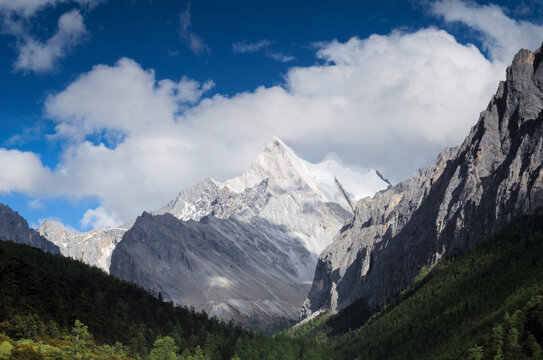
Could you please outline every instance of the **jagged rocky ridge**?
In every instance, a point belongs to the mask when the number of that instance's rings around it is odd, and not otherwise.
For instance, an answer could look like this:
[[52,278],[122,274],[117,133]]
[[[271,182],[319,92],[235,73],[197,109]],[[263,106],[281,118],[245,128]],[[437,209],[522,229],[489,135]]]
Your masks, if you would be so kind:
[[[241,176],[221,183],[208,179],[180,193],[177,199],[153,214],[145,214],[138,218],[113,252],[110,270],[113,275],[139,284],[177,303],[194,307],[224,319],[269,324],[280,318],[296,319],[311,282],[318,254],[328,245],[341,226],[353,215],[350,205],[357,196],[370,195],[389,186],[374,170],[361,174],[343,169],[330,160],[320,164],[311,164],[297,157],[294,152],[278,139],[274,139]],[[358,188],[355,194],[343,188],[341,180],[334,177],[332,171],[337,172],[349,181],[349,176],[356,176],[367,188]]]
[[98,229],[85,233],[66,231],[58,222],[46,221],[39,228],[40,233],[59,246],[61,253],[99,267],[119,277],[134,282],[161,295],[166,299],[201,310],[224,319],[248,320],[255,319],[267,324],[278,318],[296,319],[311,283],[318,255],[331,241],[333,237],[353,214],[353,205],[359,199],[391,186],[377,171],[358,172],[343,167],[333,160],[313,164],[301,159],[279,139],[273,139],[243,174],[223,183],[208,179],[185,190],[163,208],[150,214],[146,213],[132,223],[115,228]]
[[[237,178],[231,179],[223,184],[212,179],[207,179],[181,192],[176,199],[152,214],[170,213],[182,221],[198,220],[209,214],[225,219],[235,213],[248,217],[261,211],[260,205],[253,201],[250,206],[244,203],[244,197],[236,197],[236,205],[230,193],[242,192],[249,187],[254,187],[253,191],[260,191],[255,185],[277,171],[276,179],[284,177],[283,181],[291,182],[302,181],[296,177],[301,172],[312,188],[317,191],[324,202],[330,202],[329,206],[338,203],[349,211],[353,211],[353,204],[356,199],[374,194],[374,193],[391,185],[379,172],[372,170],[362,173],[345,168],[334,161],[328,160],[318,164],[312,164],[298,157],[280,139],[274,139],[246,172]],[[127,230],[132,227],[134,222],[111,228],[97,229],[87,232],[81,233],[64,229],[62,224],[53,220],[45,220],[38,230],[40,234],[58,246],[63,255],[84,261],[85,263],[99,267],[109,273],[112,252]],[[311,252],[320,253],[331,241],[333,234],[328,230],[324,236],[315,238],[307,244],[312,247]],[[289,174],[290,169],[273,168],[274,156],[290,158],[299,170]],[[347,191],[341,184],[334,174],[347,184]],[[314,268],[306,270],[312,275]],[[285,216],[280,221],[287,221]]]
[[4,240],[11,241],[28,245],[38,248],[53,254],[60,254],[60,250],[58,246],[49,241],[33,229],[30,229],[25,219],[9,207],[3,204],[0,204],[0,240]]
[[111,259],[111,255],[115,247],[121,240],[128,227],[108,228],[98,229],[83,233],[74,232],[65,230],[61,224],[52,220],[46,220],[41,225],[38,230],[41,235],[59,247],[61,253],[65,256],[80,260],[86,263],[100,268],[109,273]]
[[440,154],[435,166],[421,169],[408,180],[370,198],[359,200],[354,217],[338,234],[331,245],[325,249],[319,257],[311,290],[301,312],[301,320],[328,308],[340,310],[361,298],[366,298],[371,306],[377,306],[409,285],[423,266],[435,264],[442,256],[463,252],[485,236],[518,215],[543,211],[543,76],[542,49],[535,52],[520,50],[507,70],[506,81],[499,84],[498,90],[461,146],[447,149]]

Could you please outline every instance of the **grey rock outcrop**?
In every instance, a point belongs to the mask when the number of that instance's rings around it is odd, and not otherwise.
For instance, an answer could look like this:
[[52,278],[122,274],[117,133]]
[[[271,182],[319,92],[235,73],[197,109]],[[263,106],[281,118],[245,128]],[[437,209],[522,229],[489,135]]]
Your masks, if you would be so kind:
[[6,240],[28,245],[38,248],[53,254],[60,254],[59,247],[49,241],[33,229],[30,229],[25,219],[6,205],[0,204],[0,240]]
[[207,216],[198,221],[181,221],[169,214],[155,215],[144,213],[137,220],[114,251],[110,271],[113,275],[141,285],[157,294],[161,293],[165,300],[203,310],[213,316],[244,322],[250,321],[269,324],[280,318],[291,319],[296,318],[310,283],[303,284],[299,281],[296,267],[289,256],[289,251],[299,254],[303,262],[310,258],[309,252],[285,233],[281,239],[274,239],[288,246],[279,246],[269,240],[269,233],[262,233],[263,226],[257,227],[235,218],[219,219],[213,216]]
[[543,54],[541,49],[535,52],[520,50],[507,70],[506,81],[500,83],[497,92],[461,146],[447,149],[440,154],[435,166],[419,170],[410,179],[374,196],[359,201],[353,218],[338,234],[331,245],[324,250],[319,257],[311,290],[301,312],[301,319],[326,308],[342,309],[360,298],[366,298],[371,306],[377,306],[408,286],[423,266],[435,264],[442,256],[460,253],[468,249],[485,236],[518,215],[543,211]]
[[127,229],[122,227],[98,229],[83,233],[65,230],[61,224],[55,221],[47,220],[42,223],[38,230],[40,234],[58,247],[62,255],[80,260],[90,265],[98,267],[107,272],[109,272],[112,251],[122,238]]

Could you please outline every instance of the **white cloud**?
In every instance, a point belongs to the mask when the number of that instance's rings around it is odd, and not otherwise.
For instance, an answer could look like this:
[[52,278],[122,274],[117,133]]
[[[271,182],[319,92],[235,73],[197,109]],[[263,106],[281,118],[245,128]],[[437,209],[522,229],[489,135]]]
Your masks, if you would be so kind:
[[49,170],[43,166],[40,159],[36,154],[29,152],[24,152],[16,150],[7,150],[0,147],[0,163],[2,170],[0,173],[0,193],[21,192],[31,194],[40,192],[40,188],[48,186],[51,174]]
[[33,199],[29,201],[28,200],[28,205],[29,209],[38,210],[44,210],[45,208],[45,207],[42,202],[38,199]]
[[43,73],[53,70],[56,64],[70,52],[77,45],[83,41],[88,33],[83,22],[83,18],[79,10],[74,9],[62,15],[58,21],[58,28],[55,34],[45,41],[40,41],[30,33],[30,23],[36,20],[39,13],[49,7],[54,7],[62,3],[73,3],[78,4],[80,8],[90,9],[106,0],[0,0],[0,32],[12,36],[16,39],[15,47],[19,53],[14,64],[15,70],[24,71],[32,71],[38,73]]
[[33,71],[37,73],[42,73],[52,70],[57,62],[61,59],[66,56],[67,52],[82,41],[87,33],[81,14],[77,10],[73,10],[62,15],[59,19],[57,32],[45,42],[40,42],[29,36],[25,36],[18,48],[19,54],[14,66],[16,70],[29,71]]
[[255,53],[260,51],[264,51],[265,56],[279,62],[282,62],[286,63],[295,60],[295,57],[270,49],[270,48],[273,43],[269,40],[265,39],[259,41],[250,43],[245,40],[232,44],[232,51],[238,53]]
[[105,0],[0,0],[0,13],[9,14],[7,15],[16,14],[25,17],[29,17],[33,16],[38,12],[48,7],[53,7],[61,3],[67,3],[74,2],[79,4],[84,7],[92,8]]
[[286,63],[292,61],[296,59],[294,56],[287,55],[279,52],[268,52],[267,51],[266,56],[276,61]]
[[[113,66],[99,65],[80,77],[62,92],[48,99],[46,103],[46,112],[56,123],[55,139],[69,145],[63,155],[62,166],[56,172],[57,188],[76,197],[94,194],[102,199],[104,206],[111,214],[115,213],[124,221],[146,209],[153,209],[161,206],[167,197],[177,192],[187,179],[194,181],[202,174],[203,165],[198,163],[191,151],[192,142],[197,142],[197,138],[191,138],[183,134],[183,126],[178,122],[177,113],[199,99],[202,93],[212,86],[212,81],[201,84],[186,78],[176,82],[169,80],[156,80],[153,70],[145,70],[132,60],[122,59]],[[193,175],[186,172],[194,166]],[[94,143],[89,142],[86,138],[94,138]],[[103,196],[106,194],[117,194],[113,196]]]
[[61,0],[20,0],[16,1],[12,0],[0,0],[0,11],[12,13],[16,13],[26,17],[29,17],[33,15],[39,10],[49,6],[53,6]]
[[45,8],[50,6],[54,6],[59,3],[64,2],[63,0],[0,0],[0,12],[14,14],[14,13],[26,17],[30,17],[39,11]]
[[192,26],[191,19],[191,3],[189,2],[185,10],[180,13],[180,29],[179,34],[182,40],[185,41],[190,50],[197,56],[210,52],[210,49],[205,42],[200,36],[193,32],[188,29]]
[[259,41],[251,43],[247,42],[246,40],[238,42],[232,44],[232,51],[238,53],[254,53],[267,48],[272,44],[270,40],[264,39]]
[[146,135],[150,126],[160,131],[162,126],[175,126],[175,115],[184,105],[196,102],[202,94],[213,86],[213,82],[209,81],[201,85],[196,81],[183,77],[178,83],[167,79],[157,81],[153,70],[144,70],[133,60],[122,58],[113,66],[97,65],[88,73],[82,75],[62,92],[46,100],[46,114],[56,122],[56,137],[81,141],[88,135],[103,133],[107,144],[112,142],[106,136],[113,136],[113,140],[120,135]]
[[45,122],[40,120],[35,123],[29,127],[25,127],[21,133],[15,134],[11,136],[4,142],[4,146],[20,146],[29,142],[35,140],[39,139],[42,135],[45,129]]
[[25,17],[29,17],[34,16],[38,12],[48,7],[53,7],[61,3],[67,3],[74,2],[86,8],[91,8],[106,0],[0,0],[0,13],[15,14]]
[[90,209],[86,211],[80,223],[85,229],[90,227],[95,228],[100,228],[113,227],[120,224],[121,221],[114,215],[109,213],[101,206],[93,210],[94,209]]
[[[350,166],[377,167],[389,180],[398,181],[407,177],[419,167],[431,163],[443,147],[461,143],[505,75],[505,64],[495,59],[487,60],[474,45],[461,45],[445,31],[429,28],[412,33],[394,32],[385,36],[373,35],[366,39],[353,38],[346,42],[333,41],[319,44],[317,55],[321,64],[308,67],[294,67],[287,72],[283,85],[257,89],[232,96],[217,95],[200,99],[213,83],[201,83],[185,78],[179,80],[157,79],[153,70],[143,68],[133,60],[121,59],[114,66],[98,65],[46,101],[45,112],[57,124],[52,138],[61,143],[64,150],[60,164],[51,171],[45,168],[34,154],[26,153],[27,173],[33,180],[23,186],[24,181],[16,181],[25,172],[6,180],[0,177],[0,191],[37,192],[41,196],[67,195],[75,198],[87,196],[97,197],[101,202],[99,207],[85,214],[82,226],[97,226],[130,221],[144,210],[154,210],[164,205],[183,189],[209,176],[223,180],[244,170],[272,136],[279,136],[307,159],[317,161],[333,152]],[[9,168],[9,161],[0,157],[0,167]]]
[[480,32],[483,38],[483,43],[486,51],[487,49],[492,59],[508,63],[512,60],[516,52],[521,48],[533,49],[539,47],[543,40],[543,28],[542,24],[535,24],[525,21],[519,21],[509,18],[501,7],[492,4],[488,5],[479,5],[475,3],[468,3],[458,0],[441,0],[432,4],[432,11],[436,14],[443,17],[447,22],[461,22]]

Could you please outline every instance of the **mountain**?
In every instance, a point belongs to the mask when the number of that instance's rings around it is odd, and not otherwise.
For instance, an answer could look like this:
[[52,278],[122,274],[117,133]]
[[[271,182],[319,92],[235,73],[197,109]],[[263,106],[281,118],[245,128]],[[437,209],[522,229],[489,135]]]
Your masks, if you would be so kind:
[[370,307],[376,307],[409,285],[423,266],[432,266],[443,256],[453,256],[467,250],[484,237],[518,215],[539,212],[543,209],[543,79],[542,50],[533,51],[520,50],[507,70],[506,81],[500,83],[497,91],[461,146],[443,151],[434,166],[420,170],[408,180],[370,198],[362,199],[357,203],[354,217],[341,231],[319,257],[311,290],[302,310],[301,319],[327,309],[342,309],[361,298],[366,298]]
[[277,319],[296,319],[301,305],[309,289],[319,253],[330,244],[333,237],[353,214],[353,205],[357,200],[389,187],[390,183],[374,170],[360,172],[346,168],[331,159],[314,165],[301,159],[279,139],[273,138],[244,173],[223,183],[207,179],[183,191],[163,208],[150,214],[146,212],[132,223],[118,228],[98,229],[85,233],[68,232],[58,223],[46,220],[39,229],[40,233],[59,246],[63,255],[72,257],[97,266],[119,277],[136,283],[176,303],[194,307],[224,319],[233,319],[245,322],[255,319],[261,324],[271,324]]
[[38,230],[41,235],[59,247],[61,253],[65,256],[81,260],[86,263],[100,268],[108,273],[113,250],[117,244],[122,238],[127,229],[122,227],[114,228],[97,229],[84,233],[72,232],[65,230],[61,224],[55,221],[47,220],[42,223]]
[[[346,219],[352,216],[352,204],[358,199],[369,196],[388,187],[390,183],[374,170],[359,172],[343,167],[331,159],[317,164],[313,164],[297,157],[295,153],[279,139],[273,138],[245,172],[240,176],[221,183],[208,179],[180,193],[176,199],[154,214],[170,213],[180,220],[198,220],[205,216],[210,215],[223,219],[235,216],[249,219],[256,215],[265,219],[274,224],[285,224],[302,239],[307,250],[318,255],[330,242],[335,232],[336,218]],[[321,219],[327,219],[331,226],[320,226]],[[311,276],[314,269],[310,267]]]
[[517,217],[461,255],[444,258],[432,268],[426,266],[419,272],[410,286],[389,300],[375,311],[370,310],[366,301],[362,299],[336,313],[330,311],[287,330],[286,334],[295,338],[324,339],[331,346],[336,359],[394,360],[479,359],[542,359],[543,341],[543,215]]
[[51,242],[34,230],[29,228],[28,224],[25,219],[6,205],[0,204],[0,239],[3,239],[36,247],[53,254],[60,254],[60,248]]
[[[309,287],[300,280],[297,265],[292,262],[290,255],[297,254],[301,263],[310,261],[310,253],[291,236],[265,232],[270,225],[261,219],[250,224],[237,219],[218,219],[213,216],[203,218],[199,221],[180,221],[170,214],[158,215],[142,214],[126,234],[112,256],[111,274],[140,285],[176,303],[191,306],[223,319],[234,319],[245,323],[249,320],[269,325],[279,319],[295,319]],[[275,242],[269,240],[272,235]]]
[[[177,198],[155,213],[140,216],[115,249],[111,261],[111,274],[135,283],[162,295],[167,300],[204,310],[214,316],[252,324],[263,330],[280,320],[295,320],[311,283],[318,255],[331,241],[333,236],[352,215],[351,205],[358,196],[367,196],[390,185],[374,171],[359,173],[343,168],[333,161],[313,165],[299,158],[280,139],[273,139],[243,174],[223,183],[208,179],[180,193]],[[342,181],[354,182],[350,177],[358,177],[367,187],[358,186],[354,194],[342,186]]]

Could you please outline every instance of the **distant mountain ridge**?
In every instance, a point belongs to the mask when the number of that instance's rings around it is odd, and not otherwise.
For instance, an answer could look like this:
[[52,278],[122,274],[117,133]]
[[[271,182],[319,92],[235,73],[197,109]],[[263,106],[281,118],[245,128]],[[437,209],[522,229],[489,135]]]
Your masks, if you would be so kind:
[[109,273],[112,251],[122,238],[127,229],[126,227],[98,229],[83,233],[72,232],[65,230],[61,224],[55,221],[49,220],[45,220],[40,226],[38,230],[41,235],[59,247],[60,252],[65,256],[81,260],[86,263],[100,268]]
[[301,319],[326,309],[342,309],[361,298],[366,298],[371,306],[375,307],[409,285],[423,265],[434,265],[442,256],[464,252],[485,236],[518,215],[539,212],[543,209],[543,81],[542,49],[535,51],[519,50],[507,72],[507,80],[499,84],[498,90],[461,146],[444,150],[433,167],[423,168],[409,179],[373,197],[360,200],[356,206],[355,216],[320,256],[311,290],[302,310]]
[[[222,183],[208,179],[180,193],[176,199],[157,212],[139,217],[117,246],[111,260],[111,273],[119,277],[139,284],[163,295],[165,299],[195,307],[218,317],[242,321],[255,320],[263,324],[273,323],[276,318],[296,319],[314,272],[317,256],[330,242],[333,236],[353,214],[349,204],[355,196],[341,187],[341,180],[326,171],[331,168],[341,169],[338,164],[330,161],[319,164],[311,164],[300,159],[280,139],[273,139],[242,175]],[[344,168],[343,174],[357,175],[362,179],[369,179],[367,194],[390,186],[373,171],[359,174]]]
[[30,229],[26,220],[8,206],[0,203],[0,239],[7,240],[36,247],[53,254],[60,254],[60,250],[59,247],[39,234],[36,230]]
[[[333,237],[353,214],[353,204],[360,198],[390,187],[390,183],[374,170],[359,172],[342,166],[333,159],[314,164],[301,159],[279,139],[273,138],[244,173],[223,183],[208,179],[184,190],[164,207],[150,214],[146,212],[132,223],[116,228],[98,229],[85,233],[68,232],[54,221],[45,221],[40,228],[40,233],[58,246],[63,254],[96,266],[121,278],[134,282],[163,295],[165,299],[194,307],[225,319],[233,318],[246,320],[256,316],[266,324],[276,317],[295,320],[312,279],[318,254],[330,243]],[[209,250],[204,252],[194,248],[196,243]],[[220,257],[215,257],[218,247]]]

